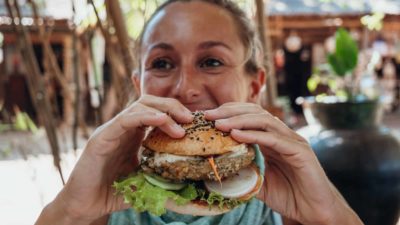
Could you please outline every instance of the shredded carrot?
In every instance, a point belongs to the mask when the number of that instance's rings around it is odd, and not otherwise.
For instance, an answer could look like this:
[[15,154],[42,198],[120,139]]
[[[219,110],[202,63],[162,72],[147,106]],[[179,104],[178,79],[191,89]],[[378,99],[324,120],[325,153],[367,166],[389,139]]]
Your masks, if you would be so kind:
[[208,160],[214,172],[216,177],[221,185],[222,185],[221,179],[218,173],[217,168],[215,164],[214,159],[211,155],[209,158],[208,156]]

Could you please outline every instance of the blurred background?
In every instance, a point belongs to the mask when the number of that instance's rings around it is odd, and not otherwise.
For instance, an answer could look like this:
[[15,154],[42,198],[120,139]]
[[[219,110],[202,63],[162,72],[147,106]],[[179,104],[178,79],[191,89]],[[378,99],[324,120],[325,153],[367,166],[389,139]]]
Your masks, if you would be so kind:
[[[360,215],[366,224],[400,225],[400,0],[235,0],[256,24],[264,52],[264,65],[268,75],[260,104],[308,139],[330,178]],[[33,224],[43,207],[53,199],[67,179],[87,140],[95,128],[112,117],[138,96],[137,87],[131,86],[130,75],[136,68],[136,40],[145,22],[162,0],[0,0],[0,224],[11,225],[24,225]]]

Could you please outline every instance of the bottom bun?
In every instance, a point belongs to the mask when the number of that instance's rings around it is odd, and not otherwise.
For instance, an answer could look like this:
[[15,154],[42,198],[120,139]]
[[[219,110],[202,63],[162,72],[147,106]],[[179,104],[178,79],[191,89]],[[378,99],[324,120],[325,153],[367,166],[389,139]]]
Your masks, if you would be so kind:
[[225,207],[221,209],[216,205],[211,206],[193,203],[193,202],[183,205],[177,205],[174,201],[169,199],[166,203],[166,209],[167,209],[176,213],[183,214],[198,216],[212,216],[222,214],[230,211],[233,209],[225,208]]
[[[218,205],[214,205],[210,206],[206,204],[198,204],[195,202],[191,202],[187,204],[181,205],[177,205],[174,200],[168,199],[165,206],[169,210],[180,214],[184,214],[198,216],[212,216],[221,214],[226,213],[234,209],[235,208],[230,208],[224,207],[221,209]],[[251,191],[245,195],[238,198],[239,200],[246,201],[250,200],[253,197],[257,195],[261,188],[263,184],[263,178],[260,174],[259,168],[254,163],[249,166],[257,173],[258,177],[257,183]]]

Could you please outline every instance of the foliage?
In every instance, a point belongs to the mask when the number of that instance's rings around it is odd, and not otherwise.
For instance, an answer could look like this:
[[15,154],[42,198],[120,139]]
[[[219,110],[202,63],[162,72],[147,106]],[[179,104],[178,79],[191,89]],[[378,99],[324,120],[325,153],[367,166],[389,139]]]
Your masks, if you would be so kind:
[[[133,38],[136,39],[139,35],[145,23],[150,17],[159,5],[165,2],[167,0],[134,0],[136,1],[128,0],[121,0],[121,8],[124,9],[124,15],[126,19],[126,23],[129,35]],[[252,1],[248,0],[235,0],[236,3],[243,9],[247,11],[251,10],[251,5]]]
[[144,25],[147,20],[160,4],[166,1],[164,0],[139,0],[135,1],[127,0],[121,0],[121,8],[124,9],[124,15],[126,19],[126,23],[129,35],[136,39],[139,35]]
[[3,47],[4,37],[3,33],[0,33],[0,48],[2,45]]
[[10,156],[12,152],[12,148],[11,144],[8,144],[8,145],[0,149],[0,159],[5,159]]
[[[36,133],[38,130],[37,126],[35,124],[30,117],[26,112],[22,112],[18,110],[16,113],[14,120],[12,124],[5,123],[1,123],[0,121],[0,132],[2,132],[10,130],[25,131],[29,131],[33,133]],[[1,109],[0,107],[0,111],[1,113]]]
[[335,74],[339,76],[343,76],[347,74],[352,72],[356,66],[358,61],[358,49],[357,44],[346,30],[342,28],[339,28],[335,35],[336,43],[336,47],[335,52],[328,55],[328,60],[329,64],[335,73]]
[[26,112],[17,112],[15,119],[14,127],[16,130],[25,131],[30,131],[34,133],[35,133],[39,130],[38,129],[35,124]]
[[159,216],[167,212],[166,211],[165,204],[168,199],[174,200],[177,205],[182,205],[197,197],[197,195],[194,188],[189,185],[189,186],[180,193],[173,191],[169,191],[153,185],[147,182],[142,173],[137,173],[139,174],[134,174],[123,180],[118,182],[114,182],[114,188],[116,189],[116,193],[122,195],[124,198],[125,203],[127,203],[138,212],[148,211],[153,214]]
[[233,208],[247,202],[236,199],[227,199],[215,192],[208,193],[203,187],[194,183],[189,183],[184,189],[176,191],[163,189],[148,182],[141,171],[136,174],[132,174],[126,178],[120,181],[114,182],[113,186],[118,194],[123,196],[125,203],[127,203],[138,212],[142,212],[146,211],[159,216],[167,212],[166,211],[165,205],[168,199],[174,200],[177,205],[183,205],[195,199],[205,201],[209,206],[216,205],[221,208]]
[[366,15],[361,18],[361,23],[365,26],[370,30],[372,31],[373,30],[379,31],[382,29],[383,25],[383,20],[385,16],[385,14],[381,12],[376,12],[371,15]]
[[327,59],[328,64],[319,65],[307,82],[307,86],[311,93],[317,96],[317,99],[322,99],[327,96],[335,96],[339,99],[352,101],[355,98],[361,94],[356,82],[353,72],[358,63],[358,48],[357,44],[346,30],[340,27],[335,34],[335,52],[328,54]]
[[[129,36],[135,39],[138,37],[145,23],[150,17],[159,5],[165,2],[167,0],[134,0],[136,1],[128,0],[119,0],[121,7],[123,11]],[[83,16],[77,16],[82,18],[78,21],[74,21],[81,26],[79,27],[85,28],[95,25],[97,20],[93,10],[91,6],[82,4],[82,2],[77,2],[76,7],[80,13],[77,14],[83,14]],[[106,20],[106,9],[105,5],[104,0],[93,0],[100,17],[102,20]],[[253,1],[249,0],[234,0],[238,5],[248,13],[251,14],[254,6]]]
[[325,64],[323,64],[313,69],[315,70],[313,72],[313,73],[307,82],[307,87],[311,93],[315,93],[319,91],[317,89],[321,86],[319,85],[324,85],[332,92],[337,89],[337,85],[336,78],[330,71],[331,71],[329,65]]

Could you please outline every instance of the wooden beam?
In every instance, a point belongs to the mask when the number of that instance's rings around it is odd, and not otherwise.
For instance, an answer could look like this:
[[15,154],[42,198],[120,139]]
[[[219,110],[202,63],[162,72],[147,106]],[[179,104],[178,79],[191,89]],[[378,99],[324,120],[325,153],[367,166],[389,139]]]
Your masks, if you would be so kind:
[[[63,108],[70,108],[69,104],[72,104],[72,96],[70,93],[68,82],[65,75],[62,71],[57,61],[56,56],[50,43],[50,40],[47,38],[46,33],[45,23],[39,24],[40,17],[37,8],[36,4],[33,0],[29,0],[30,4],[31,4],[32,10],[34,17],[36,26],[38,27],[41,43],[43,47],[44,52],[44,59],[47,63],[47,67],[44,67],[48,69],[49,74],[51,74],[61,86],[61,93],[64,98],[65,103]],[[66,115],[67,118],[70,115]]]
[[[127,76],[129,77],[133,74],[135,67],[136,69],[134,56],[132,48],[133,46],[129,37],[125,23],[125,19],[123,17],[123,13],[120,6],[119,0],[106,0],[105,3],[109,13],[109,17],[112,21],[115,29],[118,40],[122,50],[123,60]],[[135,97],[139,96],[139,88],[135,83],[133,84]]]
[[[320,16],[311,15],[307,16],[270,16],[265,20],[269,22],[271,30],[278,29],[276,30],[285,29],[318,29],[335,28],[339,26],[350,28],[357,28],[362,29],[363,25],[361,24],[360,20],[363,15],[342,15],[332,16],[334,15]],[[400,16],[390,15],[386,15],[383,21],[384,26],[395,26],[400,23]]]
[[[105,40],[106,44],[106,57],[112,68],[112,70],[116,76],[112,76],[112,85],[114,88],[116,95],[117,95],[118,107],[117,111],[121,111],[125,106],[129,99],[129,94],[132,90],[132,85],[126,85],[126,81],[130,77],[126,75],[126,71],[120,56],[115,49],[114,43],[113,43],[111,35],[109,34],[107,25],[102,22],[100,18],[94,3],[92,0],[89,1],[93,8],[97,19],[97,26],[100,30]],[[139,94],[134,92],[139,89],[133,89],[133,93],[136,97]]]
[[271,108],[275,106],[277,95],[277,85],[275,76],[275,72],[273,62],[272,48],[271,43],[270,36],[268,35],[269,29],[264,28],[269,26],[268,20],[265,20],[265,8],[263,0],[255,0],[256,8],[257,9],[256,13],[258,33],[259,35],[263,50],[263,63],[266,70],[266,99],[266,103],[264,103],[267,108]]
[[18,40],[20,50],[30,74],[25,75],[28,81],[29,91],[40,121],[45,127],[52,152],[53,158],[53,162],[59,173],[63,184],[65,183],[60,163],[60,151],[55,126],[55,122],[51,110],[50,103],[44,84],[43,77],[40,72],[37,60],[35,56],[33,48],[26,29],[21,23],[15,24],[15,18],[22,19],[18,1],[6,0],[7,9],[11,18],[13,18],[13,23],[15,31],[19,34],[20,38]]

